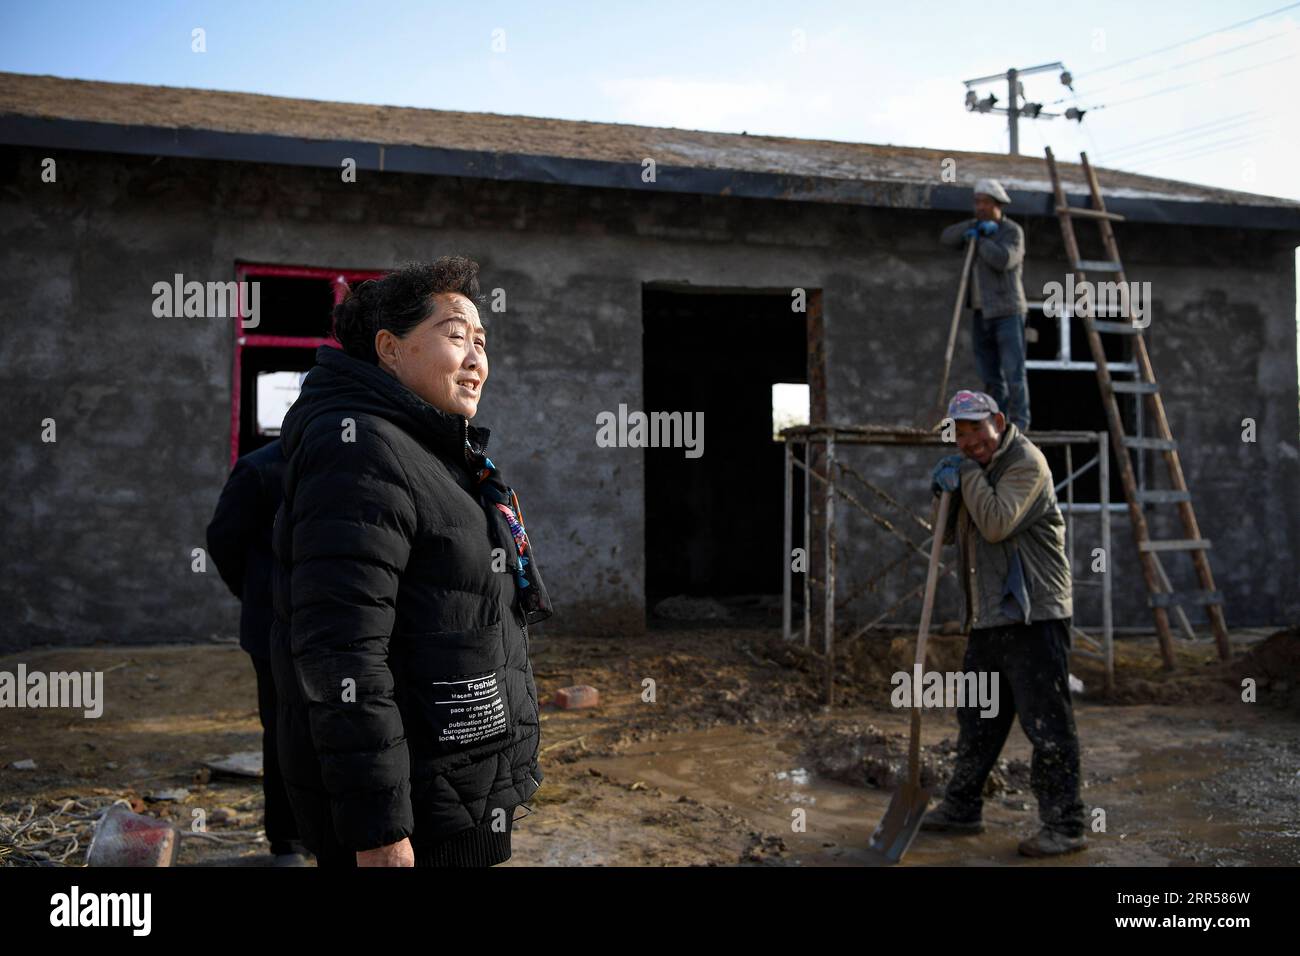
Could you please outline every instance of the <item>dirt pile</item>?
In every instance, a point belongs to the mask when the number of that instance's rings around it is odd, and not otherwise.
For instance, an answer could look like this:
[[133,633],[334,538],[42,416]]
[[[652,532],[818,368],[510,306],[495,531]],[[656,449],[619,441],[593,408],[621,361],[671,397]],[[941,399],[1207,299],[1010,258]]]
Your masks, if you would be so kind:
[[1275,633],[1237,660],[1233,661],[1229,669],[1234,680],[1233,693],[1240,694],[1242,679],[1251,678],[1256,681],[1257,699],[1262,703],[1285,708],[1300,714],[1300,630],[1293,628]]
[[1121,639],[1115,642],[1115,687],[1109,694],[1104,691],[1104,671],[1100,662],[1074,654],[1070,670],[1085,682],[1084,700],[1109,704],[1129,705],[1140,704],[1173,705],[1228,704],[1240,701],[1242,677],[1253,677],[1257,682],[1260,701],[1294,708],[1300,701],[1300,665],[1300,640],[1295,629],[1278,632],[1230,661],[1220,661],[1213,640],[1174,640],[1174,670],[1165,670],[1156,636]]

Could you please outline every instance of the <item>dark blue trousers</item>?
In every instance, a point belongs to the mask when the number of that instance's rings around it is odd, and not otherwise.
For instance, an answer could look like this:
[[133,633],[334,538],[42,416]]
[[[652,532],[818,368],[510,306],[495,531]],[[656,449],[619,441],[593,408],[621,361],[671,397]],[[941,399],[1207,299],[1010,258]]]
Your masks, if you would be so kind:
[[963,664],[965,671],[998,673],[999,710],[996,716],[981,717],[979,705],[958,708],[959,732],[957,761],[944,798],[955,814],[967,819],[981,815],[983,786],[998,758],[1016,716],[1032,744],[1031,785],[1038,802],[1042,825],[1074,837],[1085,832],[1085,813],[1080,797],[1079,747],[1068,685],[1069,618],[971,630]]

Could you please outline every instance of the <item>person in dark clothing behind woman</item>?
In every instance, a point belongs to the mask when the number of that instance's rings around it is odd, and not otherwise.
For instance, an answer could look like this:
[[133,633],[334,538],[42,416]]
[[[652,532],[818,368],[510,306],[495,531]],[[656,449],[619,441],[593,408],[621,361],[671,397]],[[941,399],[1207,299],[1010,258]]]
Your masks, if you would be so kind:
[[485,451],[489,430],[470,425],[488,376],[486,333],[477,314],[478,264],[464,257],[412,265],[358,286],[335,308],[335,333],[344,348],[321,347],[281,431],[287,463],[284,500],[275,528],[273,667],[281,701],[280,748],[288,789],[305,841],[322,866],[485,866],[508,860],[514,811],[540,787],[538,701],[527,646],[527,626],[552,614],[517,498]]
[[265,831],[277,866],[306,865],[297,827],[279,769],[277,750],[277,701],[270,660],[270,632],[273,620],[271,581],[273,559],[271,541],[273,522],[282,498],[283,455],[278,439],[240,458],[228,478],[207,531],[208,552],[227,587],[241,601],[240,646],[250,655],[256,674],[259,718],[263,728],[263,786],[265,802]]

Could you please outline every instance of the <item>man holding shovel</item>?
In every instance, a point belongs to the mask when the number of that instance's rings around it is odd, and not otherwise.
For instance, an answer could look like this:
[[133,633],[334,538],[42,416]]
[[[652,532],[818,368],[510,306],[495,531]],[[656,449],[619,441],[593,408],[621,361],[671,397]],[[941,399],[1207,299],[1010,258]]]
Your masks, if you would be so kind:
[[975,254],[968,287],[968,303],[973,311],[973,344],[977,368],[987,390],[1021,432],[1028,431],[1030,421],[1029,398],[1025,365],[1025,328],[1027,304],[1021,275],[1026,245],[1022,228],[1003,214],[1003,208],[1011,199],[997,180],[980,179],[974,187],[974,216],[943,229],[940,243],[953,248],[964,248],[969,241],[975,243]]
[[1041,830],[1018,845],[1026,856],[1053,856],[1086,848],[1084,808],[1080,798],[1079,749],[1068,686],[1072,579],[1064,541],[1064,523],[1057,502],[1051,473],[1043,454],[1003,415],[994,399],[985,393],[961,390],[949,402],[948,415],[954,420],[959,454],[947,456],[933,469],[932,488],[961,497],[944,530],[945,541],[956,537],[963,572],[968,640],[963,667],[966,672],[997,674],[1001,700],[992,717],[981,717],[979,704],[960,708],[957,760],[942,803],[922,819],[922,830],[956,833],[982,833],[982,790],[1017,716],[1033,747],[1030,783],[1038,800]]

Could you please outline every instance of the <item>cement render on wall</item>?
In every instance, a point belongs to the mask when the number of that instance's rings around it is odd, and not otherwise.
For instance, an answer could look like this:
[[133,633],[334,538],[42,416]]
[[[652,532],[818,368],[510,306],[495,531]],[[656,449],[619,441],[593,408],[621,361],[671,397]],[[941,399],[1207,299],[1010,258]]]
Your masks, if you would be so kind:
[[[829,408],[836,421],[905,422],[931,401],[957,263],[934,245],[943,214],[372,174],[346,185],[331,172],[242,164],[63,154],[57,184],[41,184],[37,150],[0,150],[0,271],[7,289],[0,369],[9,417],[0,458],[7,479],[3,646],[202,639],[235,632],[236,608],[210,564],[205,575],[190,569],[228,468],[232,321],[152,316],[152,284],[180,272],[188,279],[228,281],[237,261],[373,269],[454,252],[480,260],[485,290],[505,289],[507,312],[485,312],[492,372],[476,422],[493,428],[492,455],[518,490],[559,615],[555,626],[618,633],[641,628],[644,618],[643,454],[679,451],[597,448],[596,413],[641,407],[641,290],[645,282],[682,282],[711,287],[824,289]],[[1131,279],[1151,279],[1158,302],[1151,347],[1205,535],[1215,541],[1215,568],[1234,625],[1296,619],[1300,610],[1295,557],[1298,473],[1293,249],[1277,234],[1136,227],[1122,236]],[[924,506],[930,455],[890,449],[864,458],[862,468]],[[1139,584],[1119,580],[1135,568],[1123,520],[1116,522],[1116,623],[1147,623]],[[1059,240],[1054,221],[1031,220],[1027,286],[1061,274]],[[683,362],[726,362],[726,347],[701,329],[683,330]],[[871,568],[872,539],[846,524],[840,536],[845,560]],[[973,364],[962,336],[953,383],[973,382]],[[1243,446],[1239,421],[1249,415],[1258,420],[1259,442]],[[40,422],[57,420],[58,443],[42,444]],[[734,478],[707,450],[708,423],[703,466]],[[854,609],[870,615],[881,597]]]

